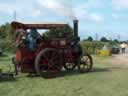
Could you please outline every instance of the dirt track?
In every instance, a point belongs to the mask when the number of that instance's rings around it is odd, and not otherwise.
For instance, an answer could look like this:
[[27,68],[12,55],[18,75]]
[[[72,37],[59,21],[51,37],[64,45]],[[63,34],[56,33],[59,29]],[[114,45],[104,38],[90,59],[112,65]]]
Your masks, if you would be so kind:
[[124,54],[113,55],[111,60],[113,65],[121,66],[124,67],[122,66],[127,66],[128,68],[128,53],[124,53]]

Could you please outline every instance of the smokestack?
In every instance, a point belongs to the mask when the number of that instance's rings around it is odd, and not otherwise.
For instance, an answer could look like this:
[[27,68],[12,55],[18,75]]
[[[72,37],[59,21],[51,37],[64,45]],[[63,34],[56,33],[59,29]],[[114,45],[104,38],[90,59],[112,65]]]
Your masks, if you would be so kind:
[[75,43],[76,45],[78,42],[78,20],[76,19],[73,20],[74,26],[74,31]]

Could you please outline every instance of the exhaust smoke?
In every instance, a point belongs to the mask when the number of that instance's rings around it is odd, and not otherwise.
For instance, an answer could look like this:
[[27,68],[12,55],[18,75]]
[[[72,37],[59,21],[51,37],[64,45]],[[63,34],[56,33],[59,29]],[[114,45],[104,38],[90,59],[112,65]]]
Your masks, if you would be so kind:
[[70,4],[68,1],[66,4],[65,0],[38,0],[39,2],[38,3],[45,8],[46,8],[55,13],[58,15],[67,17],[67,18],[75,20],[74,19],[76,18],[73,6],[72,5],[72,0],[70,0]]

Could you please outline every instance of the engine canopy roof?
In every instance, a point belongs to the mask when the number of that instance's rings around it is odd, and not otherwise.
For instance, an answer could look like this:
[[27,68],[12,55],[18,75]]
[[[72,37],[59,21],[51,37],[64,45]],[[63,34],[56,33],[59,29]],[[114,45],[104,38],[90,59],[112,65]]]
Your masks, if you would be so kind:
[[52,23],[23,23],[15,21],[14,20],[11,24],[11,26],[15,29],[52,29],[59,28],[63,28],[69,24],[65,23],[58,22]]

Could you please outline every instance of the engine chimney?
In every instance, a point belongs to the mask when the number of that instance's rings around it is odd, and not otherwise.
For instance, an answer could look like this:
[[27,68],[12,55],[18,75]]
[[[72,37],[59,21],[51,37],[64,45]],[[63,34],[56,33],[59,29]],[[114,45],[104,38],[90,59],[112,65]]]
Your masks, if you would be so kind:
[[75,44],[77,44],[79,40],[78,39],[78,20],[76,18],[74,21],[73,19],[74,27],[74,32]]

